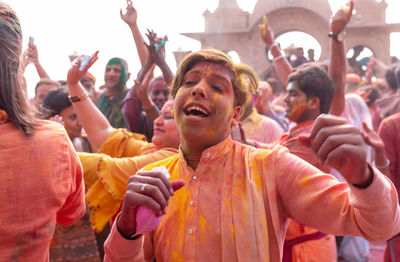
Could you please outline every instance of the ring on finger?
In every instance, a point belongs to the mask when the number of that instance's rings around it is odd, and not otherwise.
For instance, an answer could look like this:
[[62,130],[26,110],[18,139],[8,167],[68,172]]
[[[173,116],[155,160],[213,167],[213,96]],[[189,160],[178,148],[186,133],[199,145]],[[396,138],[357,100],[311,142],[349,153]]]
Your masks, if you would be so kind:
[[146,188],[147,184],[145,183],[143,184],[142,184],[140,188],[141,192],[144,192]]

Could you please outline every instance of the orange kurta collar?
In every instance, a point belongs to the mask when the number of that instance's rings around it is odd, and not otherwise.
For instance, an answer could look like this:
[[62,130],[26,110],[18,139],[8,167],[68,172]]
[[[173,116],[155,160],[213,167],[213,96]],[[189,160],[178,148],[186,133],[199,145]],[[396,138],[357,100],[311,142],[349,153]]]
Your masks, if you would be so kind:
[[[230,135],[226,138],[226,139],[219,143],[213,146],[208,148],[202,152],[199,164],[203,163],[209,159],[212,159],[223,156],[229,153],[234,145],[233,146],[234,142],[232,139]],[[189,167],[182,151],[181,145],[179,148],[179,158],[181,162],[182,163],[187,167]]]

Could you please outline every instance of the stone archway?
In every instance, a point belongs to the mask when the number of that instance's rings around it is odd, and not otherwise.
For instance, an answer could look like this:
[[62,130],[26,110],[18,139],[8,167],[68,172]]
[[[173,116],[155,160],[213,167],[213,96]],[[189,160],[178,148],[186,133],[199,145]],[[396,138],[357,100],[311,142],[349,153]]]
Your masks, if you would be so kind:
[[[259,0],[256,5],[252,14],[244,11],[239,8],[235,0],[220,0],[219,7],[212,13],[204,11],[205,23],[205,31],[197,33],[182,33],[184,35],[200,41],[203,47],[213,47],[224,51],[235,50],[239,55],[242,61],[252,66],[259,75],[263,74],[271,64],[267,62],[264,45],[260,38],[258,26],[261,22],[263,15],[267,15],[270,26],[277,36],[290,31],[301,31],[313,36],[321,46],[321,54],[319,62],[329,58],[329,20],[331,16],[331,9],[327,0]],[[377,2],[373,0],[358,0],[356,6],[358,13],[351,21],[347,29],[346,44],[346,52],[355,45],[364,45],[369,47],[374,53],[377,58],[387,63],[390,59],[389,51],[390,47],[390,41],[389,36],[391,32],[400,31],[400,24],[385,24],[385,12],[387,5],[385,1]],[[177,51],[174,56],[179,57]]]
[[[319,61],[323,61],[329,58],[329,44],[328,31],[329,25],[327,21],[318,14],[307,9],[294,7],[290,7],[276,10],[265,14],[268,18],[268,23],[273,30],[276,38],[283,34],[293,31],[299,31],[310,35],[321,45],[321,53]],[[259,54],[254,56],[254,52],[249,52],[245,50],[238,51],[244,62],[245,61],[254,67],[257,73],[259,73],[266,70],[262,70],[263,63],[265,69],[265,58]],[[262,53],[264,50],[264,45],[260,38],[258,28],[258,24],[262,23],[262,15],[253,25],[250,31],[253,35],[252,39],[257,39],[257,45],[254,41],[253,45],[259,49]]]
[[183,35],[199,40],[202,44],[202,48],[207,47],[213,47],[225,51],[230,50],[234,50],[239,54],[241,61],[252,66],[258,75],[262,74],[270,65],[266,58],[265,47],[260,37],[258,26],[262,21],[262,16],[267,15],[270,26],[273,28],[276,37],[290,31],[298,31],[306,33],[315,38],[319,43],[321,47],[321,53],[320,60],[327,59],[329,54],[328,47],[328,22],[331,12],[327,0],[289,0],[292,4],[288,4],[288,0],[279,0],[275,1],[261,0],[256,4],[253,14],[242,11],[236,4],[235,0],[221,0],[220,4],[214,13],[205,12],[204,15],[206,19],[206,31],[201,33],[188,33]]

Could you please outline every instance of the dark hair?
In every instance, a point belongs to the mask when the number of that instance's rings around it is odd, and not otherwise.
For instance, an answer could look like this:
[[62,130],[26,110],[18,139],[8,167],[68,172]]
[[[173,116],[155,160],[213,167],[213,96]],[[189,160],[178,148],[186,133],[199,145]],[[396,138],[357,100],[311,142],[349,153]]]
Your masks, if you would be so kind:
[[38,87],[42,85],[54,85],[56,88],[61,86],[61,84],[59,82],[52,80],[48,78],[41,78],[37,84],[36,83],[35,90],[35,95],[36,97]]
[[64,86],[65,87],[60,87],[50,91],[45,97],[42,104],[42,113],[44,114],[44,118],[49,118],[60,114],[60,112],[66,108],[71,107],[72,105],[68,97],[69,97],[69,93],[68,88]]
[[243,63],[236,65],[228,55],[218,50],[210,48],[191,53],[184,58],[179,67],[170,87],[171,91],[171,95],[175,98],[178,90],[182,85],[184,75],[193,67],[198,63],[203,62],[209,62],[222,65],[226,67],[230,71],[232,87],[233,86],[235,105],[243,106],[247,100],[247,98],[250,94],[249,89],[254,93],[258,88],[258,79],[251,67]]
[[385,78],[388,85],[393,91],[396,91],[398,87],[398,85],[396,77],[396,72],[395,74],[396,69],[399,65],[398,64],[394,64],[387,68],[385,72]]
[[3,2],[0,2],[0,81],[1,85],[0,92],[0,108],[6,111],[11,122],[27,136],[32,136],[36,124],[36,119],[32,113],[32,108],[29,104],[26,96],[22,89],[22,76],[20,73],[20,62],[22,39],[22,32],[19,20],[12,8]]
[[321,113],[328,113],[329,111],[331,102],[333,98],[334,90],[334,84],[332,80],[328,75],[324,67],[314,64],[309,63],[306,65],[304,65],[297,68],[290,74],[288,82],[296,82],[300,90],[306,94],[307,98],[318,97],[320,101],[320,109]]
[[381,96],[381,94],[377,86],[375,85],[368,85],[366,86],[360,87],[359,90],[362,93],[366,93],[372,90],[368,97],[368,101],[366,103],[368,107],[371,107],[377,99],[378,100]]

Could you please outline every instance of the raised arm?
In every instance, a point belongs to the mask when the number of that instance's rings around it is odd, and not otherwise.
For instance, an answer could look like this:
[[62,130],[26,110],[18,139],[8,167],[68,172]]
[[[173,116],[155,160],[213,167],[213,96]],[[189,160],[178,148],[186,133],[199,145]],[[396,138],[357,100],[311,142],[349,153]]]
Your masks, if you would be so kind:
[[88,65],[83,68],[83,70],[79,70],[80,62],[79,58],[76,63],[75,61],[72,67],[68,72],[67,81],[71,99],[76,100],[71,103],[81,123],[87,134],[90,141],[98,148],[99,148],[106,139],[113,129],[109,122],[92,101],[91,99],[86,99],[88,95],[84,88],[79,81],[86,73],[91,66],[98,58],[98,51],[92,55],[88,64]]
[[132,1],[128,0],[127,1],[126,13],[123,13],[121,8],[120,13],[121,18],[129,27],[132,33],[141,64],[142,68],[143,67],[149,54],[148,49],[146,48],[144,40],[139,29],[137,25],[137,13],[136,9],[132,6]]
[[[163,40],[158,38],[157,39],[157,34],[152,31],[148,31],[148,34],[146,34],[149,40],[149,47],[148,45],[149,54],[156,65],[161,69],[164,79],[168,86],[172,81],[174,76],[171,70],[165,60],[165,43],[167,40],[166,36]],[[156,49],[155,45],[159,46],[159,49]]]
[[281,81],[286,88],[288,82],[288,78],[293,69],[291,65],[284,55],[281,51],[280,47],[278,45],[275,41],[274,35],[272,31],[268,25],[266,16],[263,16],[263,24],[260,24],[259,26],[261,37],[263,41],[267,46],[271,53],[273,57],[273,63],[277,71]]
[[345,86],[346,64],[347,64],[343,40],[341,38],[347,25],[351,18],[353,10],[354,5],[353,0],[350,0],[347,5],[343,8],[337,11],[332,17],[330,21],[330,59],[329,74],[332,78],[335,84],[335,90],[333,98],[330,109],[330,113],[334,115],[341,115],[344,110],[345,106]]
[[[126,97],[122,108],[122,112],[124,116],[125,122],[128,128],[131,132],[142,133],[146,135],[147,139],[151,139],[153,121],[157,118],[159,114],[157,108],[151,100],[148,94],[149,83],[151,79],[155,66],[153,64],[150,68],[144,67],[140,72],[137,79],[135,80],[135,84],[130,90]],[[142,108],[146,111],[147,119],[142,113]]]
[[33,43],[29,43],[28,46],[28,51],[27,56],[28,54],[28,59],[34,64],[37,72],[40,78],[50,78],[45,70],[39,61],[39,57],[36,45]]
[[391,178],[391,174],[389,168],[390,161],[387,157],[385,150],[385,145],[384,143],[377,133],[370,129],[364,121],[362,123],[364,131],[362,133],[365,143],[373,148],[375,153],[374,158],[373,165],[378,169],[385,175]]

